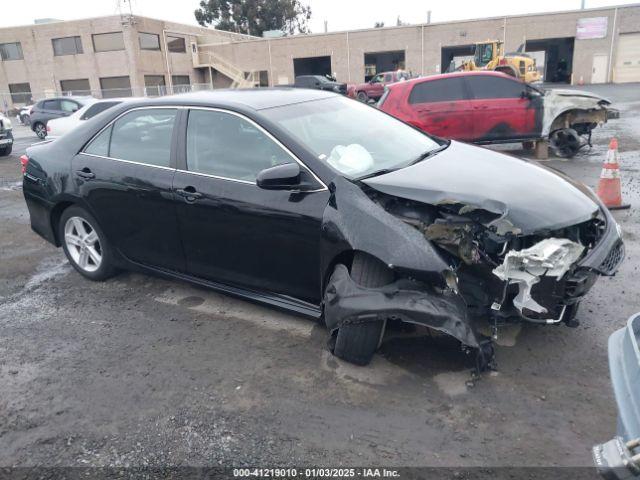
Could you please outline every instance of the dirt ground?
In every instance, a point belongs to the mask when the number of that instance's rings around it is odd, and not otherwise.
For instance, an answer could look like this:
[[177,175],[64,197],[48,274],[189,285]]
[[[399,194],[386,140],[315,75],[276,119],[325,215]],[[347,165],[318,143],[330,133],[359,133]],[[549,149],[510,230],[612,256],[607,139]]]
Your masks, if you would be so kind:
[[615,214],[624,232],[628,256],[616,277],[600,279],[581,307],[579,328],[525,326],[501,332],[497,350],[498,371],[484,375],[476,385],[469,388],[470,363],[456,342],[440,336],[388,334],[372,365],[363,368],[345,364],[326,352],[326,331],[314,322],[180,283],[144,275],[124,273],[105,283],[91,283],[72,271],[62,252],[32,233],[20,185],[18,157],[35,138],[26,128],[18,128],[15,154],[0,161],[0,466],[275,466],[279,465],[496,466],[590,466],[590,446],[610,438],[615,430],[615,406],[609,381],[606,349],[608,336],[640,309],[638,294],[640,179],[640,85],[602,86],[598,90],[615,100],[623,116],[594,132],[594,148],[571,160],[546,162],[595,188],[610,137],[619,138],[624,197],[635,207]]

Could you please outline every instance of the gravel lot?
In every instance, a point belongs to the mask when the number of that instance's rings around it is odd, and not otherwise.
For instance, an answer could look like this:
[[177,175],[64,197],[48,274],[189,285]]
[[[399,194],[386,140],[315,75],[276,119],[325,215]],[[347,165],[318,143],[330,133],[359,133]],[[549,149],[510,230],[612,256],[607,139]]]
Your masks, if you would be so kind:
[[606,348],[608,336],[640,308],[638,294],[640,179],[640,85],[590,87],[614,99],[623,116],[594,132],[594,148],[569,161],[552,160],[547,163],[595,188],[610,137],[619,138],[624,198],[636,208],[615,213],[627,242],[627,258],[616,278],[601,278],[581,307],[579,328],[526,326],[502,332],[497,350],[498,371],[484,376],[470,389],[470,363],[455,342],[443,337],[390,333],[370,367],[355,367],[335,359],[325,349],[325,330],[314,322],[180,283],[127,272],[105,283],[91,283],[73,272],[62,253],[31,232],[20,184],[18,157],[36,138],[27,128],[17,127],[14,155],[0,159],[0,437],[0,466],[241,466],[311,465],[466,466],[591,466],[590,447],[611,437],[615,429],[615,406],[609,382]]

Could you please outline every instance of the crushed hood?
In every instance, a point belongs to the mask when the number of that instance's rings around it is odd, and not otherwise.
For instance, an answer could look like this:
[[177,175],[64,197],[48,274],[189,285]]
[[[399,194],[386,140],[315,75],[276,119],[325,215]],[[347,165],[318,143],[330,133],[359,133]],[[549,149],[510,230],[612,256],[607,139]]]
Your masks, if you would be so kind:
[[557,229],[589,220],[598,213],[599,207],[590,190],[585,186],[571,180],[558,172],[531,162],[482,148],[452,141],[449,147],[430,158],[405,168],[364,180],[367,185],[383,193],[432,205],[448,204],[452,203],[465,205],[469,210],[482,209],[500,216],[502,222],[515,226],[514,233],[528,234]]

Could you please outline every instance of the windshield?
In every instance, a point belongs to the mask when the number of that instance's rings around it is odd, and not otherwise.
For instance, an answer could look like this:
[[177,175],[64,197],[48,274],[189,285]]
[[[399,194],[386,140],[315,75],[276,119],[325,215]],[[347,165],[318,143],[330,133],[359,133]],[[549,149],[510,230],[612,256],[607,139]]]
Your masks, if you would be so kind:
[[440,146],[437,142],[419,131],[374,108],[357,101],[341,97],[334,97],[327,99],[295,104],[263,110],[262,113],[314,153],[317,158],[348,178],[356,178],[366,176],[382,170],[392,170],[406,166],[418,158]]

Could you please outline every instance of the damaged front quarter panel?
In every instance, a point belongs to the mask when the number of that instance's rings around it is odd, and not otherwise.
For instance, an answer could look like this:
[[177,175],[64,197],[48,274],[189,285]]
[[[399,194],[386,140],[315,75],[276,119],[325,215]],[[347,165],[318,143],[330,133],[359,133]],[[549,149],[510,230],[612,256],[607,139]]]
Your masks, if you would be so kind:
[[576,124],[601,124],[606,122],[608,118],[614,117],[617,110],[610,108],[610,101],[593,93],[575,90],[553,89],[546,92],[544,98],[544,107],[542,127],[542,136],[546,137],[556,129],[569,128]]
[[[478,350],[478,369],[483,370],[491,363],[493,351],[489,340],[477,332],[473,319],[469,316],[467,306],[462,296],[447,285],[446,275],[452,273],[452,266],[443,255],[418,229],[389,212],[364,192],[368,188],[342,178],[337,178],[330,186],[331,198],[324,212],[322,231],[322,266],[328,277],[323,303],[325,323],[330,331],[335,331],[345,324],[375,321],[393,318],[429,327],[451,335],[467,346]],[[332,260],[340,257],[343,252],[361,251],[379,259],[393,270],[397,280],[391,284],[380,288],[364,288],[352,280],[346,267],[340,263],[334,264]],[[423,216],[429,212],[419,212],[420,208],[417,204],[415,210]]]

